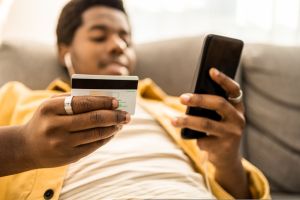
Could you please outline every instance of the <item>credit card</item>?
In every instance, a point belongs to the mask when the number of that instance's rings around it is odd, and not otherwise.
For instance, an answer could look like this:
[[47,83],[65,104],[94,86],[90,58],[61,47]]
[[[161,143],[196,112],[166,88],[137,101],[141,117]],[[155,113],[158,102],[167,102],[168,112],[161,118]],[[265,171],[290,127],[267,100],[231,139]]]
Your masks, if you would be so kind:
[[127,112],[132,115],[135,113],[136,101],[136,95],[138,84],[138,76],[123,76],[101,75],[74,74],[72,77],[72,85],[71,96],[109,96],[114,97],[118,100],[119,104],[118,110],[122,110]]

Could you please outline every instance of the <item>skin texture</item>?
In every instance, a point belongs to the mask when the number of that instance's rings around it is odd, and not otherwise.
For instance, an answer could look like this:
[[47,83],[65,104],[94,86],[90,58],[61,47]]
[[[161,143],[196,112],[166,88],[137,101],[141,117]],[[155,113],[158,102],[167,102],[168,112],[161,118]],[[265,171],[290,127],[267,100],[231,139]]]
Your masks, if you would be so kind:
[[[46,101],[39,107],[30,121],[22,126],[0,128],[0,143],[4,141],[15,147],[16,152],[25,152],[21,154],[15,154],[9,159],[6,155],[12,154],[0,146],[0,157],[1,163],[5,162],[8,164],[0,167],[0,176],[7,175],[32,169],[59,166],[74,162],[89,154],[109,141],[123,125],[130,121],[130,117],[126,112],[116,111],[118,101],[109,97],[74,97],[72,103],[74,115],[67,115],[64,110],[64,96],[56,96]],[[74,73],[116,75],[125,75],[133,71],[135,63],[135,55],[132,47],[130,26],[126,15],[118,10],[106,7],[96,6],[85,11],[82,16],[82,25],[78,28],[70,45],[59,44],[59,59],[62,64],[67,65],[70,75]],[[239,146],[245,122],[243,103],[234,104],[221,97],[209,95],[189,94],[183,94],[180,98],[182,104],[215,110],[222,116],[222,120],[218,122],[204,118],[191,116],[184,116],[174,119],[170,122],[177,127],[185,127],[210,133],[209,137],[196,141],[200,149],[207,151],[209,160],[216,166],[215,178],[227,191],[237,198],[250,198],[246,174],[242,166]],[[234,81],[222,73],[212,69],[209,74],[213,80],[222,86],[230,97],[239,97],[239,85]],[[70,63],[64,63],[66,54],[70,55]]]

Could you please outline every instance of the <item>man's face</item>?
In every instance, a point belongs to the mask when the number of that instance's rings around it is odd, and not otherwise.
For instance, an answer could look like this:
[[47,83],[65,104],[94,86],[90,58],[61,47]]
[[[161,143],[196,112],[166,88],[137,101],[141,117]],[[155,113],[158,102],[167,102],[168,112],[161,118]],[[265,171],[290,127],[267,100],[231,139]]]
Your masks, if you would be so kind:
[[75,73],[88,74],[115,75],[126,75],[132,72],[135,64],[135,54],[131,42],[131,32],[127,17],[124,13],[118,10],[102,6],[95,6],[85,11],[82,16],[82,24],[76,31],[71,45],[67,47],[68,51],[71,55],[71,59],[74,70]]

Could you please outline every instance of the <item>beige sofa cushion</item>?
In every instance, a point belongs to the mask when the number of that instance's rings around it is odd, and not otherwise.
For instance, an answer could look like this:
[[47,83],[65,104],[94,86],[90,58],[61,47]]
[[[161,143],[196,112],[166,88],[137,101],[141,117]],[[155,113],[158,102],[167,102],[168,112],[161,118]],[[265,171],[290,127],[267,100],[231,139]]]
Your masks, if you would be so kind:
[[141,44],[136,46],[138,62],[135,74],[139,75],[141,79],[149,77],[151,78],[170,95],[179,95],[185,92],[191,91],[191,84],[198,61],[201,50],[203,39],[203,37],[198,37],[184,38]]
[[242,63],[242,83],[244,88],[247,122],[245,141],[246,158],[259,167],[269,179],[274,190],[294,192],[300,192],[300,100],[300,47],[284,47],[269,45],[248,45],[245,47]]
[[67,77],[64,69],[59,66],[56,55],[56,48],[53,46],[27,41],[4,41],[0,48],[0,86],[1,86],[8,81],[19,81],[24,83],[28,86],[33,89],[45,89],[49,83],[53,80],[58,77],[62,77],[64,80]]

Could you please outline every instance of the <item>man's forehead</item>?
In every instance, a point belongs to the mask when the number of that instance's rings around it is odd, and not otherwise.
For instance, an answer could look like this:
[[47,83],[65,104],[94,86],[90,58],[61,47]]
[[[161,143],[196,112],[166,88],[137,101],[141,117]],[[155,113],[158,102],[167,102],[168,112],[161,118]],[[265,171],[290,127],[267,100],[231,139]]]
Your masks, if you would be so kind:
[[127,16],[122,12],[118,10],[111,8],[103,6],[96,6],[89,9],[84,12],[82,17],[83,21],[83,25],[86,26],[90,27],[96,25],[100,23],[104,23],[108,25],[115,26],[121,26],[122,28],[129,29],[129,26]]

